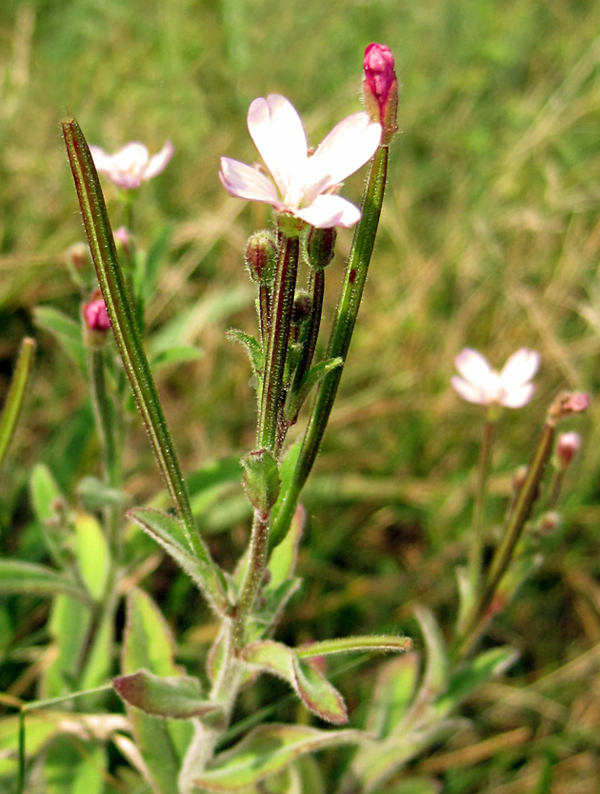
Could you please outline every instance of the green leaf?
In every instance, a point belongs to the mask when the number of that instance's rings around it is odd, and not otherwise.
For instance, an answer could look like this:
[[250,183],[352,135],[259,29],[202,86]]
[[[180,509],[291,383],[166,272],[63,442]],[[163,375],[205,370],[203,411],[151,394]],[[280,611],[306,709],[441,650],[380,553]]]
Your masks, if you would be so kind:
[[414,610],[423,634],[427,651],[425,672],[421,689],[422,696],[429,699],[435,694],[445,692],[448,684],[450,669],[449,659],[440,628],[432,612],[420,605]]
[[267,777],[279,772],[301,755],[340,745],[357,743],[361,741],[361,732],[351,730],[339,731],[324,731],[304,726],[273,724],[258,727],[233,748],[217,756],[210,768],[194,780],[195,787],[212,792],[239,792],[256,785]]
[[354,652],[405,652],[412,649],[412,640],[408,637],[392,635],[368,635],[366,636],[351,636],[312,643],[308,645],[297,647],[294,652],[298,658],[307,659],[325,655]]
[[59,595],[52,604],[49,627],[53,640],[53,648],[50,656],[51,662],[43,669],[40,694],[42,698],[52,698],[71,693],[76,685],[77,669],[92,616],[88,607],[70,597]]
[[180,719],[188,719],[192,717],[199,717],[222,710],[220,706],[202,699],[199,680],[188,676],[166,677],[159,677],[143,669],[133,674],[114,678],[112,683],[114,688],[123,700],[148,714],[161,717]]
[[343,366],[343,359],[338,357],[319,362],[311,367],[299,391],[291,396],[291,400],[286,408],[286,418],[291,419],[297,416],[303,404],[311,390],[330,372],[338,368]]
[[35,349],[35,341],[30,338],[25,338],[22,343],[17,363],[12,377],[10,386],[0,418],[0,466],[4,460],[16,429],[26,393],[26,389],[31,371]]
[[173,516],[158,510],[147,508],[137,508],[128,512],[128,516],[137,522],[145,532],[152,536],[179,565],[184,571],[195,583],[218,612],[223,612],[229,607],[225,596],[226,584],[223,579],[218,577],[218,569],[214,564],[210,565],[192,555],[189,550],[190,546],[182,523]]
[[481,654],[468,663],[461,666],[452,673],[447,688],[434,702],[434,706],[437,712],[443,716],[447,714],[480,687],[492,679],[501,675],[518,659],[519,653],[514,649],[506,646],[492,649]]
[[155,372],[159,369],[189,361],[198,360],[202,358],[204,354],[200,348],[193,346],[180,346],[166,349],[159,352],[151,358],[151,363],[152,367]]
[[[122,670],[125,675],[130,675],[143,668],[159,676],[168,678],[182,676],[184,671],[174,663],[174,643],[172,635],[159,609],[149,596],[142,591],[134,589],[127,596],[127,617],[122,656]],[[158,794],[173,794],[174,787],[183,758],[193,732],[192,723],[179,720],[165,720],[146,715],[143,711],[127,706],[128,715],[132,724],[136,741],[153,781],[153,790]]]
[[33,467],[30,480],[30,490],[33,508],[36,515],[42,526],[48,521],[57,517],[56,505],[60,503],[65,503],[64,498],[55,481],[48,467],[45,464],[39,463]]
[[264,372],[265,358],[263,350],[260,344],[255,337],[239,329],[229,329],[226,334],[227,338],[231,341],[241,344],[245,349],[251,364],[252,370],[255,375],[260,378]]
[[285,496],[292,482],[296,466],[302,447],[302,440],[300,439],[288,451],[280,467],[280,472],[281,488],[279,497],[273,508],[271,521],[272,527],[276,523],[278,515],[285,499]]
[[107,486],[102,480],[92,476],[82,478],[77,487],[77,494],[86,510],[91,512],[100,510],[108,507],[117,508],[123,508],[132,501],[129,494],[121,490]]
[[75,518],[75,550],[79,568],[83,580],[94,599],[100,600],[104,594],[110,566],[110,560],[107,542],[100,525],[98,521],[93,515],[85,513],[78,513]]
[[83,340],[81,323],[76,321],[53,307],[45,306],[37,306],[33,312],[34,322],[41,328],[47,331],[56,338],[80,369],[85,373],[87,368],[87,350]]
[[391,660],[380,669],[369,707],[366,725],[366,731],[380,739],[387,738],[402,718],[415,693],[419,674],[419,659],[417,653],[410,653],[402,657]]
[[253,642],[242,650],[242,658],[252,668],[276,675],[287,681],[307,708],[322,719],[337,725],[344,724],[348,721],[345,705],[342,697],[339,693],[316,668],[299,660],[293,650],[281,643],[268,640]]
[[88,605],[91,603],[89,595],[72,580],[48,567],[36,564],[10,559],[1,559],[0,564],[0,593],[26,593],[44,596],[52,596],[60,593],[71,596]]

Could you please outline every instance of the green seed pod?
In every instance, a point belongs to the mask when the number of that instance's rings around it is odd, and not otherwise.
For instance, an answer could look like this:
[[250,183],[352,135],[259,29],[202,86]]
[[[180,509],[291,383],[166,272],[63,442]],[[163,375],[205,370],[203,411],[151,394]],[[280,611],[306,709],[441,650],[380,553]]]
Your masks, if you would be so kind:
[[260,231],[252,234],[248,241],[245,254],[245,263],[251,279],[254,282],[262,285],[269,286],[273,284],[275,279],[277,250],[275,243],[271,234],[266,231]]

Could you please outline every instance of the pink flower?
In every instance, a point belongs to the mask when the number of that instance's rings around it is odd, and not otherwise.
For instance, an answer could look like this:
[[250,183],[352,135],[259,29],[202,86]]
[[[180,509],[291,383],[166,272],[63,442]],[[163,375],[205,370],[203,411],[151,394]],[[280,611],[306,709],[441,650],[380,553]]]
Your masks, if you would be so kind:
[[451,380],[452,386],[461,397],[469,402],[488,406],[497,405],[513,408],[522,407],[530,400],[535,387],[530,381],[538,369],[540,360],[537,352],[522,348],[512,354],[499,374],[492,370],[485,358],[475,350],[466,347],[456,357],[455,364],[461,376],[453,376]]
[[139,188],[142,182],[151,179],[162,172],[172,157],[174,148],[171,142],[167,141],[159,152],[151,158],[147,148],[144,144],[137,142],[130,142],[113,155],[108,155],[99,147],[91,145],[90,149],[97,171],[106,176],[109,180],[122,189],[132,189]]
[[111,326],[110,320],[104,300],[100,298],[84,305],[84,314],[87,326],[91,331],[107,331]]
[[366,108],[373,119],[381,122],[384,131],[383,142],[387,144],[397,129],[396,119],[398,98],[398,83],[394,68],[394,58],[390,49],[385,45],[373,43],[366,48],[363,65],[365,76],[363,87]]
[[291,103],[283,96],[274,94],[256,99],[250,105],[247,122],[250,134],[276,185],[257,169],[233,159],[222,157],[219,177],[223,186],[232,196],[270,204],[279,212],[288,213],[317,228],[327,228],[335,226],[352,227],[360,218],[360,211],[355,205],[334,194],[342,180],[357,170],[373,156],[380,142],[381,127],[364,112],[351,115],[339,123],[322,142],[314,154],[310,155],[305,132],[300,117]]

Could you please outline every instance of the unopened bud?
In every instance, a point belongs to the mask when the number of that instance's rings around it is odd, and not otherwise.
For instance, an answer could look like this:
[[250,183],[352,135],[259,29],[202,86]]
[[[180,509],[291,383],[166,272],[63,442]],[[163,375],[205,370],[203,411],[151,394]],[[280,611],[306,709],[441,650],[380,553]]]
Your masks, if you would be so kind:
[[557,442],[556,451],[556,463],[558,468],[565,470],[570,466],[573,458],[581,446],[581,438],[579,434],[575,432],[568,432],[560,435]]
[[269,512],[277,500],[280,488],[280,481],[278,467],[274,457],[266,448],[250,453],[243,457],[241,462],[245,470],[243,478],[243,487],[250,502],[263,516],[267,516]]
[[91,259],[88,246],[82,242],[72,244],[66,251],[66,256],[67,264],[80,274],[90,263]]
[[300,326],[310,315],[312,303],[310,296],[306,291],[299,291],[295,296],[292,309],[291,322],[293,326]]
[[562,522],[561,515],[556,511],[547,511],[541,515],[537,523],[536,528],[540,534],[547,535],[556,532],[560,527]]
[[566,417],[574,413],[584,412],[589,406],[590,399],[586,393],[580,392],[564,392],[558,396],[550,408],[548,415],[550,420],[558,420]]
[[127,259],[131,259],[132,253],[132,235],[126,227],[121,226],[115,230],[113,235],[115,243],[119,254],[122,251]]
[[272,237],[267,231],[261,231],[253,234],[248,241],[245,254],[245,262],[251,278],[253,282],[268,286],[272,285],[275,278],[277,249]]
[[512,484],[512,490],[515,497],[518,496],[524,486],[528,471],[528,467],[525,465],[520,466],[513,472],[511,486]]
[[83,306],[83,315],[85,323],[85,342],[92,347],[97,347],[102,346],[105,342],[107,337],[107,333],[111,327],[110,319],[106,307],[104,300],[100,297],[96,297],[97,293],[92,296],[91,301]]
[[337,231],[335,227],[325,228],[320,228],[312,227],[308,235],[306,246],[306,253],[309,265],[316,270],[320,270],[326,267],[333,259],[335,252],[335,247],[337,236]]
[[379,122],[382,127],[382,144],[388,145],[397,130],[398,83],[394,68],[394,58],[389,48],[385,45],[373,43],[366,48],[363,62],[365,77],[363,84],[363,91],[366,109],[373,120]]

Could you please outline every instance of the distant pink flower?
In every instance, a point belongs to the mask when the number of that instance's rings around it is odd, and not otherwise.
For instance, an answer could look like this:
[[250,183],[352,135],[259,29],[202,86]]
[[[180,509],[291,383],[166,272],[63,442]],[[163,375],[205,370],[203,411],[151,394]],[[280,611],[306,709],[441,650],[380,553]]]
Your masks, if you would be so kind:
[[139,188],[142,183],[156,176],[162,172],[170,160],[174,152],[174,148],[171,142],[167,141],[159,152],[151,158],[147,148],[144,144],[137,142],[130,142],[113,155],[108,155],[100,147],[91,145],[90,149],[97,171],[105,176],[116,185],[123,189],[132,189]]
[[93,331],[107,331],[111,326],[110,320],[104,300],[100,298],[84,305],[84,315],[88,328]]
[[453,376],[451,380],[452,386],[461,397],[469,402],[488,406],[499,405],[511,408],[523,407],[531,398],[535,387],[530,381],[538,369],[540,358],[537,352],[522,348],[510,356],[500,373],[493,371],[484,357],[475,350],[466,347],[456,357],[455,364],[461,376]]
[[357,170],[373,156],[380,142],[381,127],[364,112],[354,114],[341,121],[322,142],[314,154],[310,155],[305,132],[300,117],[291,103],[284,96],[273,94],[265,98],[257,98],[250,105],[247,121],[250,134],[276,185],[257,169],[233,159],[222,157],[219,178],[224,188],[234,197],[271,204],[278,212],[288,213],[315,227],[326,228],[335,226],[352,227],[360,218],[360,211],[355,205],[334,194],[342,181]]

